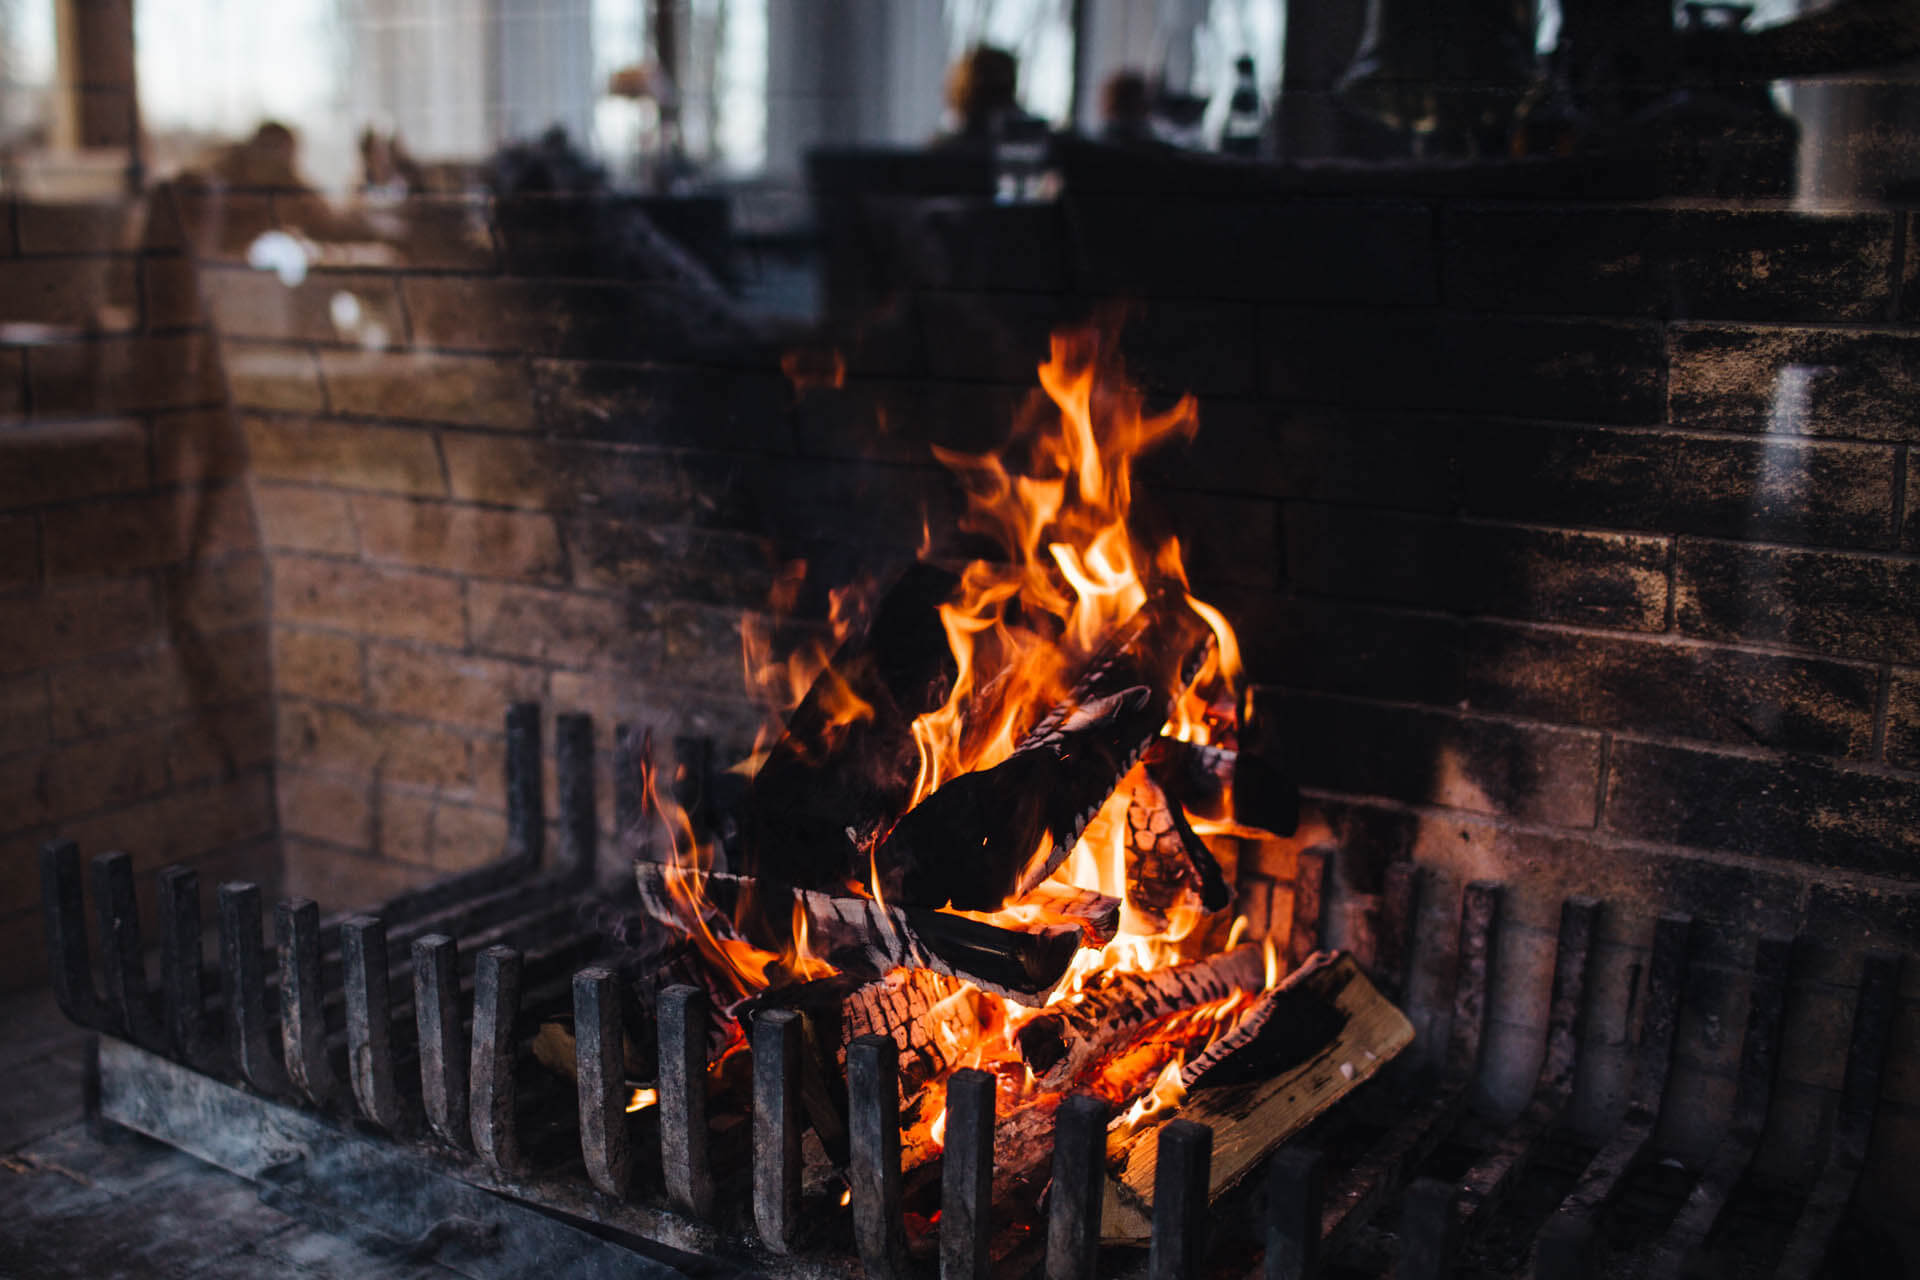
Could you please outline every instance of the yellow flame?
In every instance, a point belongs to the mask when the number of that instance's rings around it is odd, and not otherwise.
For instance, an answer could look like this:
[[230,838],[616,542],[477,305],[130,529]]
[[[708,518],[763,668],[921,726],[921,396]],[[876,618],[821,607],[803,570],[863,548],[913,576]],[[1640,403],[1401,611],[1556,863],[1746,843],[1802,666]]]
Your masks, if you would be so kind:
[[625,1109],[629,1113],[634,1113],[656,1104],[658,1100],[658,1092],[656,1088],[650,1087],[638,1087],[633,1092],[632,1096]]

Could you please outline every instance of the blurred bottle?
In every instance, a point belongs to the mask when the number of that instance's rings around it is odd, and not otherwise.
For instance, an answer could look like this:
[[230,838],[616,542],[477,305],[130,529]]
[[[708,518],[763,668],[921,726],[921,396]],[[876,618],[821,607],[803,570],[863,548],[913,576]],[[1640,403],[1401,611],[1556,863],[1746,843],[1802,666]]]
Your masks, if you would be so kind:
[[1235,81],[1221,135],[1220,149],[1223,153],[1246,157],[1257,157],[1261,150],[1263,122],[1254,62],[1251,56],[1242,54],[1235,62]]
[[1061,185],[1060,174],[1053,164],[1050,129],[1044,120],[1013,111],[995,121],[992,138],[996,202],[1004,204],[1049,202],[1058,198]]

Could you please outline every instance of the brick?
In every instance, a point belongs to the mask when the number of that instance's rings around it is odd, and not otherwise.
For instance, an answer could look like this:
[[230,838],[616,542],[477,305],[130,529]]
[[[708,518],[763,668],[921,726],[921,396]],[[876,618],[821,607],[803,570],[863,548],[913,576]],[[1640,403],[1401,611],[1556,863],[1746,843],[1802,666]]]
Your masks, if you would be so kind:
[[498,200],[493,210],[500,234],[504,270],[510,274],[545,277],[654,278],[684,274],[670,259],[683,255],[719,273],[729,265],[729,217],[722,201],[711,197],[687,199],[593,193],[521,193]]
[[212,268],[203,273],[203,283],[215,326],[224,338],[260,339],[287,342],[347,343],[379,347],[405,339],[405,324],[392,278],[384,274],[313,271],[300,283],[290,287],[271,271]]
[[1683,540],[1680,544],[1676,574],[1676,622],[1684,633],[1715,639],[1738,639],[1788,645],[1834,656],[1912,663],[1920,657],[1920,563],[1891,557]]
[[357,555],[358,544],[346,496],[336,491],[260,481],[253,485],[255,511],[261,526],[263,542],[267,547],[344,555]]
[[0,260],[0,324],[16,324],[90,333],[126,332],[138,327],[138,296],[133,263],[126,259],[97,257],[81,258]]
[[504,855],[507,835],[505,815],[497,812],[442,803],[434,811],[430,860],[435,867],[444,872],[465,871],[497,859]]
[[1884,762],[1899,768],[1920,771],[1920,669],[1895,667],[1890,671],[1885,733]]
[[156,480],[163,482],[194,483],[239,477],[248,471],[247,451],[239,424],[229,410],[223,409],[194,411],[157,415],[153,421],[153,464]]
[[275,747],[275,722],[271,703],[263,697],[237,705],[197,709],[188,720],[173,725],[166,748],[170,779],[175,786],[228,779],[252,767],[273,762]]
[[169,204],[183,234],[197,259],[244,263],[250,246],[262,233],[282,227],[271,196],[265,192],[228,190],[176,180],[155,197]]
[[47,571],[51,577],[121,572],[249,549],[255,544],[250,507],[243,486],[230,484],[198,490],[180,490],[146,497],[97,502],[47,512],[43,517]]
[[250,629],[208,637],[188,648],[164,646],[58,668],[51,674],[52,722],[56,738],[65,739],[110,731],[181,712],[203,702],[231,700],[265,693],[270,685],[265,633]]
[[1482,424],[1462,432],[1461,455],[1466,510],[1475,515],[1673,533],[1839,545],[1887,546],[1894,537],[1895,450],[1884,446],[1787,440],[1774,437],[1758,441],[1667,432],[1559,429],[1528,424]]
[[271,632],[276,692],[335,702],[357,702],[364,696],[360,639],[333,632],[306,631],[277,626]]
[[176,789],[155,799],[63,825],[63,833],[76,841],[83,851],[126,850],[132,857],[137,871],[144,872],[175,862],[184,861],[270,835],[274,828],[274,803],[267,770],[259,769],[214,785]]
[[1302,785],[1513,817],[1563,826],[1590,826],[1594,820],[1600,765],[1600,735],[1580,731],[1518,725],[1472,716],[1301,695],[1274,695],[1261,691],[1255,715],[1276,725]]
[[507,430],[528,430],[534,425],[533,398],[527,367],[520,359],[359,351],[324,351],[319,359],[334,412],[408,420],[428,420]]
[[1668,398],[1672,421],[1688,426],[1908,442],[1920,440],[1920,426],[1910,409],[1920,395],[1920,335],[1887,330],[1788,328],[1748,329],[1728,326],[1688,325],[1674,328]]
[[1286,573],[1297,588],[1321,594],[1366,598],[1464,612],[1645,630],[1661,630],[1667,613],[1667,540],[1620,534],[1468,523],[1368,509],[1289,504],[1286,513]]
[[242,410],[315,413],[327,409],[327,395],[321,381],[320,368],[314,353],[307,348],[252,342],[223,341],[222,349],[233,406]]
[[1910,210],[1905,214],[1903,267],[1899,292],[1899,318],[1909,323],[1920,319],[1920,255],[1913,251],[1914,246],[1920,243],[1920,212]]
[[433,433],[415,428],[374,426],[324,420],[248,417],[242,420],[255,473],[264,478],[406,494],[441,495],[445,488]]
[[964,453],[982,453],[998,447],[1030,398],[1043,394],[1034,389],[966,382],[941,382],[923,378],[910,380],[847,379],[838,386],[812,385],[790,393],[792,424],[800,452],[817,457],[838,457],[908,465],[921,464],[929,455],[929,443]]
[[786,453],[794,450],[793,390],[779,373],[743,371],[722,377],[706,371],[598,361],[541,359],[532,364],[537,420],[544,431],[563,438],[606,440],[635,445]]
[[50,740],[50,698],[45,674],[38,672],[27,675],[0,678],[0,755],[43,749]]
[[149,728],[58,748],[44,757],[42,779],[48,817],[56,821],[107,808],[121,807],[163,792],[169,784],[167,743],[168,730]]
[[[1837,983],[1858,985],[1860,955],[1868,949],[1906,951],[1920,928],[1920,888],[1909,877],[1900,882],[1830,878],[1813,881],[1808,890],[1803,932],[1823,945],[1807,949],[1802,961],[1808,977]],[[1910,965],[1903,967],[1899,988],[1904,999],[1920,997],[1920,974]]]
[[0,515],[0,590],[34,586],[39,581],[41,560],[39,523],[33,515]]
[[28,199],[17,202],[15,217],[21,254],[108,254],[136,249],[141,243],[146,210],[136,201],[68,201]]
[[1674,315],[1698,319],[1871,321],[1883,315],[1888,301],[1893,227],[1886,215],[1811,213],[1742,209],[1550,208],[1546,207],[1452,207],[1442,212],[1446,300],[1453,305],[1567,314]]
[[[316,774],[282,764],[277,773],[277,791],[281,828],[288,834],[359,848],[368,848],[372,835],[372,815],[368,797],[368,783],[363,779],[349,779]],[[293,870],[290,858],[288,873],[291,881]]]
[[1461,481],[1458,431],[1453,424],[1424,415],[1393,415],[1308,407],[1287,407],[1222,400],[1201,402],[1199,428],[1190,442],[1175,441],[1142,460],[1138,474],[1152,478],[1156,491],[1161,485],[1210,492],[1228,492],[1336,504],[1352,504],[1408,511],[1451,512],[1458,507]]
[[1476,709],[1610,729],[1866,759],[1870,751],[1877,673],[1868,666],[1653,639],[1605,636],[1538,628],[1481,624],[1468,627],[1466,683],[1469,702]]
[[1260,315],[1260,357],[1268,393],[1283,400],[1346,405],[1364,409],[1442,409],[1589,422],[1654,423],[1663,417],[1661,372],[1666,360],[1662,333],[1650,324],[1427,311],[1263,308]]
[[1908,449],[1907,453],[1903,491],[1904,495],[1903,526],[1900,531],[1900,545],[1902,549],[1911,552],[1920,551],[1920,450]]
[[1456,704],[1465,695],[1462,674],[1463,627],[1459,619],[1366,607],[1345,602],[1237,594],[1212,598],[1236,628],[1249,678],[1315,691],[1441,705]]
[[354,853],[295,836],[286,840],[283,894],[310,898],[326,904],[329,910],[349,910],[374,907],[407,890],[417,888],[438,877],[440,873],[432,869]]
[[749,535],[584,516],[567,523],[567,544],[572,557],[574,584],[596,592],[628,590],[640,598],[685,600],[745,607],[764,605],[776,575],[773,551],[765,540]]
[[1119,333],[1119,351],[1124,363],[1124,378],[1156,400],[1168,401],[1188,393],[1225,396],[1253,394],[1258,386],[1255,313],[1251,304],[1158,299],[1131,314]]
[[926,292],[916,296],[917,315],[922,324],[929,371],[934,377],[967,380],[993,380],[1027,388],[1036,385],[1036,368],[1050,357],[1050,334],[1063,327],[1084,322],[1087,306],[1077,298],[1035,293],[1005,294]]
[[465,627],[461,586],[457,581],[421,573],[291,555],[273,557],[274,605],[278,620],[334,627],[371,635],[458,646],[464,643]]
[[602,597],[476,582],[469,587],[472,645],[482,652],[571,666],[589,666],[633,662],[650,669],[661,644],[658,636],[636,630],[620,602]]
[[441,437],[451,493],[456,498],[499,505],[535,508],[561,504],[555,471],[556,449],[545,441],[464,433],[448,432]]
[[1897,876],[1910,876],[1920,848],[1920,788],[1913,781],[1804,761],[1744,757],[1634,742],[1615,741],[1604,828],[1631,837]]
[[145,486],[148,479],[148,435],[141,422],[129,418],[25,425],[0,435],[0,508],[23,507],[133,491]]
[[553,517],[528,513],[495,511],[444,503],[421,503],[389,498],[355,497],[351,506],[365,558],[486,577],[538,581],[563,581],[567,575],[566,562]]
[[152,584],[143,578],[55,586],[28,598],[0,599],[0,673],[31,670],[134,646],[160,635],[161,623]]
[[731,691],[739,689],[741,677],[741,611],[690,604],[673,604],[643,608],[650,632],[659,636],[662,643],[662,674],[678,684]]
[[372,644],[367,651],[370,704],[378,711],[497,732],[507,705],[517,701],[540,701],[545,687],[545,673],[536,667],[458,654],[414,650],[391,644]]
[[741,520],[753,499],[743,496],[746,465],[720,461],[697,477],[685,456],[586,442],[556,442],[443,430],[441,440],[453,497],[494,505],[576,511],[587,507],[613,516],[663,524],[717,524]]
[[13,256],[17,251],[14,200],[8,199],[0,202],[0,257]]
[[467,740],[459,734],[434,726],[409,723],[350,708],[281,700],[278,728],[278,758],[282,764],[378,778],[391,782],[464,789],[470,780]]
[[701,360],[725,359],[741,344],[738,325],[722,314],[700,315],[710,304],[691,290],[666,283],[571,282],[504,277],[416,276],[404,280],[403,292],[416,345],[447,351],[482,351],[610,359]]
[[205,323],[205,312],[201,301],[199,275],[191,258],[184,255],[169,254],[144,257],[141,261],[141,290],[144,324],[149,331],[196,327]]
[[468,197],[409,194],[401,205],[402,238],[391,247],[400,255],[402,266],[419,270],[492,270],[496,260],[490,201]]
[[221,363],[212,344],[201,334],[109,338],[35,348],[29,370],[35,412],[46,415],[127,413],[218,404],[226,397],[221,378]]
[[245,554],[221,560],[199,560],[166,573],[164,598],[171,625],[199,631],[215,631],[267,621],[266,561],[256,554]]
[[24,352],[17,349],[0,349],[0,422],[12,421],[25,413],[25,401],[26,382]]
[[12,831],[23,830],[46,823],[52,819],[53,813],[46,790],[45,768],[46,760],[43,755],[18,755],[0,760],[0,814],[0,830]]
[[1421,304],[1436,300],[1432,216],[1422,205],[1277,197],[1102,195],[1075,204],[1077,247],[1086,260],[1086,288],[1106,295],[1219,297],[1269,300]]
[[1279,585],[1276,572],[1277,550],[1282,546],[1281,513],[1277,504],[1261,499],[1180,494],[1167,496],[1160,502],[1172,530],[1177,531],[1182,557],[1196,591],[1205,595],[1230,585],[1271,588]]

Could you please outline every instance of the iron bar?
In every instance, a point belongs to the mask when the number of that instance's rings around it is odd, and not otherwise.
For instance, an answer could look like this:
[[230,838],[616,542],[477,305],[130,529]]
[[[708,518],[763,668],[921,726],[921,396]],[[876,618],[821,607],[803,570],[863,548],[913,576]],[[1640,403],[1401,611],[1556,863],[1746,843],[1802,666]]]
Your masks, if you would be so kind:
[[628,1193],[631,1167],[625,1089],[624,1027],[615,975],[607,968],[591,967],[576,973],[572,983],[580,1146],[589,1179],[600,1192],[620,1200]]
[[514,1026],[520,1005],[521,953],[509,946],[492,946],[480,953],[476,963],[473,1025],[470,1066],[470,1124],[474,1150],[494,1169],[509,1174],[522,1172],[516,1114],[517,1094],[514,1076],[515,1038]]
[[955,1071],[948,1080],[946,1145],[943,1154],[940,1238],[940,1280],[986,1280],[991,1268],[990,1243],[996,1079],[992,1074],[971,1067]]
[[275,907],[275,929],[280,971],[279,996],[283,1062],[293,1085],[316,1105],[327,1106],[332,1102],[337,1087],[329,1061],[323,1004],[318,905],[309,899],[282,901]]
[[708,997],[702,989],[677,984],[661,991],[658,1010],[659,1101],[663,1175],[669,1200],[685,1212],[704,1220],[712,1215],[714,1186],[710,1163],[710,1140],[707,1121]]
[[801,1177],[800,1144],[799,1055],[801,1051],[800,1014],[793,1010],[771,1010],[760,1013],[752,1024],[753,1166],[753,1213],[758,1234],[765,1247],[782,1255],[792,1249],[798,1214]]
[[368,1119],[391,1132],[399,1130],[401,1110],[394,1077],[387,944],[384,923],[375,916],[359,916],[342,923],[344,983],[346,995],[349,1076],[360,1111]]
[[468,1072],[470,1051],[459,1009],[458,946],[454,940],[438,933],[415,939],[411,949],[414,1004],[423,1105],[429,1127],[444,1140],[464,1149],[471,1145]]
[[1213,1140],[1211,1127],[1175,1118],[1161,1125],[1158,1143],[1148,1267],[1149,1280],[1197,1280],[1204,1254]]
[[898,1044],[888,1035],[866,1035],[855,1038],[847,1048],[847,1086],[849,1098],[849,1179],[856,1245],[867,1275],[880,1280],[899,1280],[908,1274],[904,1228],[899,1107]]
[[1094,1280],[1098,1273],[1098,1252],[1106,1180],[1105,1149],[1110,1107],[1104,1100],[1089,1094],[1073,1094],[1062,1103],[1056,1114],[1045,1267],[1046,1280]]

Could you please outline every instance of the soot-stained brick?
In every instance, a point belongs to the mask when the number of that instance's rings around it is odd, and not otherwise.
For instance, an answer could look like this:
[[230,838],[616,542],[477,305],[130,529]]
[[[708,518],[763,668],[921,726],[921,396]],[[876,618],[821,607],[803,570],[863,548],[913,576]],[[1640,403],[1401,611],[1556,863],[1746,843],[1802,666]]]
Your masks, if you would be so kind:
[[1616,637],[1486,623],[1468,628],[1467,693],[1474,708],[1596,727],[1865,758],[1870,748],[1877,673],[1869,666],[1623,636]]
[[1893,557],[1683,540],[1678,550],[1676,620],[1683,633],[1717,639],[1739,639],[1789,645],[1829,655],[1906,662],[1920,661],[1920,563]]
[[1719,325],[1684,325],[1673,328],[1668,400],[1673,423],[1683,426],[1790,433],[1888,441],[1920,441],[1920,421],[1911,410],[1920,395],[1920,334],[1890,331],[1801,328],[1754,329]]
[[1884,754],[1885,762],[1899,768],[1920,771],[1920,668],[1894,668],[1890,675]]
[[1911,878],[1920,852],[1920,785],[1905,779],[1806,761],[1741,756],[1628,741],[1614,742],[1604,827],[1629,837]]
[[1244,663],[1254,679],[1302,689],[1439,705],[1455,703],[1463,696],[1461,673],[1462,624],[1457,619],[1322,600],[1286,598],[1271,592],[1240,591],[1218,593],[1212,600],[1234,624],[1241,643]]
[[726,373],[694,369],[669,369],[599,362],[543,360],[534,362],[534,394],[540,426],[554,435],[652,446],[785,453],[793,451],[792,409],[793,393],[787,381],[775,371]]
[[1599,734],[1537,726],[1527,726],[1453,713],[1263,691],[1255,715],[1270,718],[1278,728],[1291,765],[1303,785],[1356,794],[1374,795],[1566,826],[1589,826],[1594,818],[1600,755]]
[[1458,501],[1458,429],[1453,423],[1423,415],[1370,414],[1329,408],[1276,406],[1236,400],[1202,398],[1198,428],[1190,440],[1174,440],[1142,461],[1139,473],[1154,483],[1209,492],[1226,492],[1413,511],[1450,510]]

